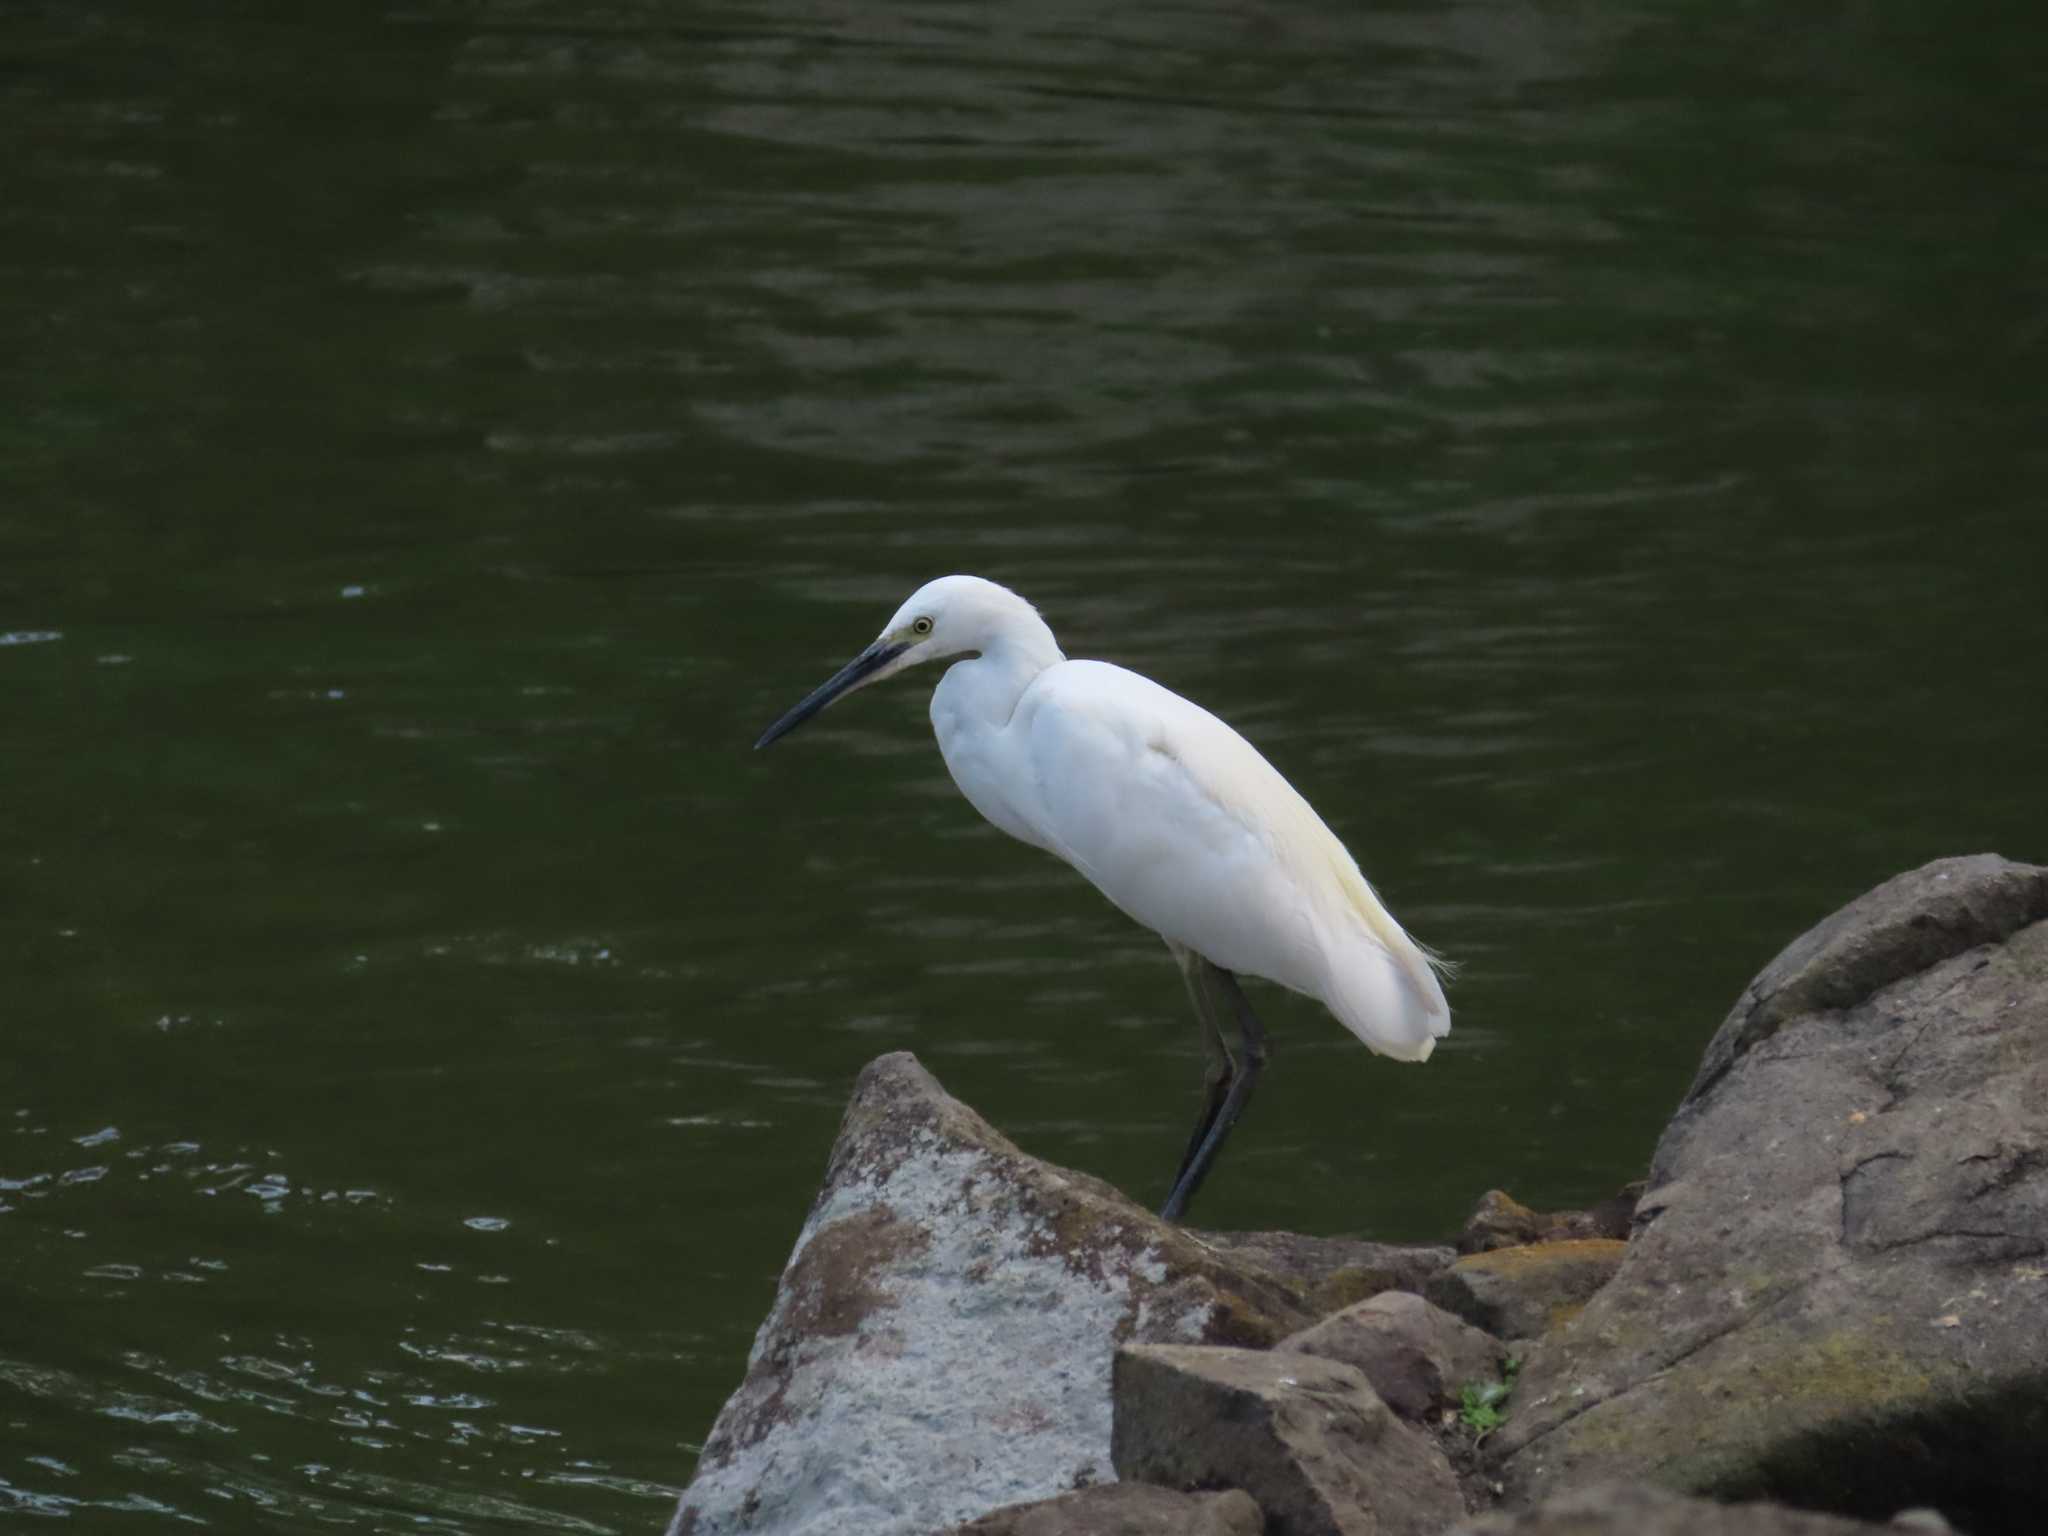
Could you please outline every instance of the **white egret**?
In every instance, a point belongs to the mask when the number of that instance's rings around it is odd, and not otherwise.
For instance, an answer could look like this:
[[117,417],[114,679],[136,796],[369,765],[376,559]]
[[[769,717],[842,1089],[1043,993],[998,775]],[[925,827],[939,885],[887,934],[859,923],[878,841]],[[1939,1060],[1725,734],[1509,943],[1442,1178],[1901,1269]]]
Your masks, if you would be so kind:
[[[1301,795],[1238,733],[1211,713],[1138,674],[1104,662],[1066,659],[1036,609],[1010,590],[979,577],[952,574],[924,585],[901,606],[873,644],[764,731],[755,748],[766,747],[847,694],[921,662],[960,655],[934,690],[929,710],[945,764],[962,793],[996,828],[1069,862],[1126,915],[1160,934],[1182,968],[1209,1058],[1206,1101],[1160,1214],[1179,1219],[1253,1092],[1266,1057],[1265,1034],[1235,978],[1251,974],[1319,999],[1368,1048],[1401,1061],[1423,1062],[1451,1024],[1434,957],[1410,938],[1384,907],[1348,852]],[[1237,1051],[1224,1037],[1227,1018],[1237,1025]]]

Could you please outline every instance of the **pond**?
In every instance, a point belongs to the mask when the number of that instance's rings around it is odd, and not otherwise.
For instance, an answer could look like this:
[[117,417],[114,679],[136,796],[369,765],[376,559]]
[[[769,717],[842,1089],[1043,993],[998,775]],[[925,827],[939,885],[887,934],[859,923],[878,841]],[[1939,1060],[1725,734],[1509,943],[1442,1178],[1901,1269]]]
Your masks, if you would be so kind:
[[1781,944],[1871,883],[1950,852],[2042,858],[2048,220],[2028,10],[1970,24],[1898,0],[1804,18],[1703,3],[1224,4],[322,4],[37,6],[14,19],[0,80],[10,162],[0,209],[0,689],[7,728],[0,844],[0,1508],[115,1528],[654,1531],[766,1311],[860,1065],[905,1048],[1027,1150],[1161,1200],[1199,1094],[1199,1049],[1169,957],[1064,867],[984,826],[946,779],[924,713],[929,674],[867,692],[763,756],[751,741],[936,573],[978,571],[1036,601],[1070,653],[1130,664],[1231,719],[1319,806],[1411,931],[1459,962],[1453,1036],[1421,1070],[1372,1058],[1311,1003],[1258,986],[1274,1065],[1194,1213],[1204,1224],[1423,1239],[1448,1233],[1491,1185],[1543,1206],[1598,1198],[1637,1174],[1721,1014]]

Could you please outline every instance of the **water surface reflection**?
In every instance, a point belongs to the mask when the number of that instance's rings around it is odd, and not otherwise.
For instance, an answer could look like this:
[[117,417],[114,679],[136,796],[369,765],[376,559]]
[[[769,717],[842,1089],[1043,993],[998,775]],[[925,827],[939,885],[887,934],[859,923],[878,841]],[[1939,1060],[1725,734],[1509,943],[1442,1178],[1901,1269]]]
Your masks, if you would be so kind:
[[1723,1006],[1786,937],[1868,883],[1929,856],[1988,847],[2037,858],[2040,528],[2043,227],[2030,80],[2012,27],[1899,1],[1758,38],[1745,15],[1695,4],[1071,7],[491,4],[225,14],[198,28],[128,6],[28,17],[4,108],[22,131],[0,223],[10,411],[0,414],[0,669],[9,703],[0,1114],[0,1510],[278,1528],[650,1530],[740,1366],[860,1063],[908,1047],[1025,1146],[1156,1198],[1191,1111],[1195,1048],[1165,956],[1063,870],[981,826],[944,778],[914,685],[872,692],[767,762],[745,745],[929,575],[978,569],[1039,602],[1070,651],[1134,665],[1233,719],[1323,808],[1413,930],[1463,961],[1455,1035],[1424,1073],[1373,1062],[1304,1003],[1270,999],[1278,1059],[1202,1208],[1214,1223],[1435,1236],[1497,1181],[1540,1203],[1594,1198],[1636,1171]]

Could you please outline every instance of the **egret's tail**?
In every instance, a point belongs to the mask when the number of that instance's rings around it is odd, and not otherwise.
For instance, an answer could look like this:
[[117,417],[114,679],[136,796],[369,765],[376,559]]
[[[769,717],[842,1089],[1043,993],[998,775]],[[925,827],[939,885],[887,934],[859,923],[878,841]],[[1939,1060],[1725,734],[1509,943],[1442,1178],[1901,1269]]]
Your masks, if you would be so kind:
[[1323,1001],[1340,1022],[1374,1051],[1399,1060],[1421,1062],[1429,1057],[1437,1040],[1450,1032],[1450,1011],[1431,960],[1402,934],[1399,950],[1388,948],[1377,939],[1359,933],[1330,956],[1330,984]]
[[1406,934],[1347,858],[1339,873],[1349,909],[1324,946],[1328,977],[1322,1001],[1342,1023],[1372,1050],[1399,1060],[1421,1062],[1429,1057],[1437,1040],[1450,1032],[1450,1013],[1438,974],[1450,968]]

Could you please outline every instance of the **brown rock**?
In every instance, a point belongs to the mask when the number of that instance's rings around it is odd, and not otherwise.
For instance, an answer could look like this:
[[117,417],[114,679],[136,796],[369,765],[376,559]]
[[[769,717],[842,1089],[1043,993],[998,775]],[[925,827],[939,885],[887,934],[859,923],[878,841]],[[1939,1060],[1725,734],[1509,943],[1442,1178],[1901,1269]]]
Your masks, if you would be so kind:
[[1318,1317],[1387,1291],[1420,1292],[1429,1279],[1455,1261],[1456,1252],[1444,1245],[1399,1245],[1347,1238],[1318,1237],[1277,1231],[1239,1233],[1204,1231],[1194,1234],[1220,1258],[1237,1265],[1271,1275],[1300,1295],[1309,1312]]
[[1499,1341],[1412,1293],[1388,1292],[1347,1308],[1277,1345],[1277,1351],[1302,1353],[1349,1364],[1362,1372],[1386,1405],[1407,1420],[1420,1421],[1458,1402],[1463,1384],[1495,1380],[1504,1349]]
[[1403,1425],[1355,1368],[1301,1354],[1165,1345],[1134,1345],[1117,1352],[1113,1457],[1119,1477],[1181,1488],[1232,1486],[1248,1491],[1265,1513],[1270,1536],[1433,1536],[1465,1510],[1450,1466],[1429,1436]]
[[1256,1502],[1241,1490],[1206,1493],[1188,1493],[1141,1483],[1101,1484],[1056,1497],[997,1510],[945,1532],[942,1536],[1261,1536],[1265,1522]]
[[1561,1494],[1532,1509],[1485,1514],[1456,1527],[1445,1536],[1875,1536],[1888,1531],[1898,1536],[1898,1529],[1767,1503],[1721,1504],[1680,1496],[1642,1485],[1609,1483]]
[[1614,1196],[1584,1210],[1541,1213],[1520,1204],[1502,1190],[1492,1190],[1483,1195],[1456,1242],[1459,1254],[1470,1254],[1539,1243],[1588,1238],[1626,1239],[1643,1186],[1640,1181],[1630,1184]]
[[1537,1338],[1569,1322],[1619,1268],[1627,1244],[1616,1239],[1579,1239],[1500,1249],[1466,1256],[1428,1281],[1424,1293],[1434,1304],[1506,1340]]
[[1460,1234],[1456,1246],[1461,1255],[1529,1244],[1540,1240],[1545,1222],[1544,1216],[1516,1201],[1504,1191],[1495,1188],[1483,1194]]

